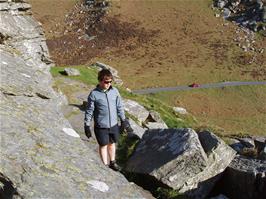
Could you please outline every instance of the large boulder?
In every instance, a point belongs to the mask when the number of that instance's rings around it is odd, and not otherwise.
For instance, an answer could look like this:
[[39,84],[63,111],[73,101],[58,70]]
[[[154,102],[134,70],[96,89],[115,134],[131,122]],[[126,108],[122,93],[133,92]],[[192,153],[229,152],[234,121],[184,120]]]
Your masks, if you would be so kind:
[[177,190],[181,193],[185,193],[196,198],[203,198],[207,196],[220,176],[219,176],[229,164],[234,157],[235,152],[216,136],[210,132],[203,132],[198,135],[193,129],[161,129],[159,130],[148,130],[144,135],[133,154],[129,160],[126,167],[127,171],[136,173],[147,176],[157,184],[161,184]]
[[141,139],[143,135],[147,129],[144,128],[140,126],[133,120],[129,118],[129,121],[131,128],[132,126],[133,132],[131,132],[127,135],[130,137],[138,137],[136,138]]
[[0,154],[1,158],[0,165],[0,198],[123,198],[143,198],[142,194],[135,185],[128,182],[122,174],[113,171],[103,165],[95,149],[97,145],[94,141],[84,142],[80,139],[80,135],[74,131],[71,125],[64,117],[60,107],[62,98],[52,88],[52,79],[49,71],[51,65],[48,51],[40,25],[28,14],[24,15],[24,10],[30,8],[26,4],[16,3],[21,1],[0,0],[0,58],[0,65],[1,69],[0,78],[0,117],[1,135]]
[[149,115],[145,122],[145,126],[149,129],[164,129],[168,128],[168,127],[161,117],[159,113],[153,110],[151,110],[150,112],[149,110]]
[[64,72],[67,76],[80,76],[80,73],[78,69],[72,68],[66,68],[65,67]]
[[262,151],[266,146],[266,136],[262,137],[264,136],[253,136],[252,138],[254,141],[255,147],[257,148],[258,152]]
[[165,123],[155,122],[148,122],[144,125],[149,129],[167,129],[168,127]]
[[144,107],[135,101],[129,99],[125,99],[124,102],[125,111],[127,112],[134,117],[141,123],[145,122],[149,115],[149,111]]
[[217,188],[219,192],[224,194],[231,199],[239,199],[237,198],[246,199],[264,199],[266,195],[266,161],[254,159],[239,155],[238,154],[225,171],[221,181],[217,184]]

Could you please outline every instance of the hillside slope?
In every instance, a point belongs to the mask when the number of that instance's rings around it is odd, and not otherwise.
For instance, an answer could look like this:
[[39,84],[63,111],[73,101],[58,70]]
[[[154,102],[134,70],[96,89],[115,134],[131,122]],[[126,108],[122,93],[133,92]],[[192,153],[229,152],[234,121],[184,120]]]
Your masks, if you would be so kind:
[[[256,54],[256,62],[252,64],[246,64],[255,56],[251,53],[244,53],[234,42],[236,26],[219,18],[214,18],[214,12],[211,8],[212,0],[162,1],[112,1],[112,5],[108,14],[97,26],[97,32],[90,32],[91,36],[97,37],[90,41],[84,41],[78,38],[77,33],[69,31],[67,25],[63,29],[64,23],[62,18],[63,10],[74,13],[79,9],[82,10],[82,7],[76,7],[69,10],[71,6],[75,1],[71,0],[65,5],[57,3],[53,9],[58,8],[60,12],[48,11],[49,1],[41,5],[32,0],[33,5],[33,9],[36,7],[35,15],[43,22],[49,39],[48,44],[52,55],[59,65],[68,65],[90,63],[99,60],[114,66],[119,70],[122,78],[127,86],[132,89],[150,87],[172,86],[186,84],[192,81],[198,81],[202,83],[207,83],[224,80],[241,80],[266,79],[265,74],[265,53],[261,54]],[[89,17],[79,13],[75,15],[73,22],[78,24],[81,29],[87,24],[82,24],[84,17]],[[257,43],[258,48],[266,45],[266,39],[261,37]],[[52,23],[44,19],[48,17],[53,17]],[[44,12],[38,12],[41,6]],[[58,22],[53,22],[58,18]],[[64,30],[68,31],[63,34]],[[150,81],[146,81],[147,77]],[[59,34],[61,29],[62,34]]]
[[[215,16],[215,11],[211,9],[212,0],[202,0],[150,1],[146,0],[134,1],[123,0],[119,1],[113,1],[108,13],[96,26],[95,31],[88,29],[88,36],[97,36],[88,41],[84,38],[85,33],[82,28],[86,27],[84,20],[88,16],[79,2],[71,9],[72,5],[83,0],[68,0],[64,5],[61,0],[54,1],[50,0],[44,1],[29,0],[33,3],[33,15],[42,22],[48,36],[48,47],[57,65],[68,65],[89,64],[99,61],[117,68],[125,86],[134,89],[170,86],[187,85],[195,82],[200,84],[227,81],[250,81],[266,79],[266,58],[265,53],[245,52],[235,43],[236,31],[240,32],[241,37],[245,37],[244,33],[231,23]],[[255,86],[250,88],[230,89],[225,90],[204,91],[192,93],[188,92],[163,93],[158,97],[173,106],[183,106],[203,122],[209,121],[213,124],[218,125],[230,132],[253,132],[259,129],[260,134],[264,134],[266,117],[265,110],[265,86],[260,87]],[[255,44],[256,48],[260,49],[266,46],[266,38],[257,35]],[[44,19],[48,16],[56,20],[50,22]],[[54,12],[57,8],[61,12]],[[50,10],[51,4],[55,6]],[[253,59],[254,63],[249,64]]]

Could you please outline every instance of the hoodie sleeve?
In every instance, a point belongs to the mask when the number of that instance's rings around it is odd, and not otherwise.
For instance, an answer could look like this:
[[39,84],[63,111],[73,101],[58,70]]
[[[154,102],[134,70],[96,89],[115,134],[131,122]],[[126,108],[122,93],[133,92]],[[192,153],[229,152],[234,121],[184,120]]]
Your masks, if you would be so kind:
[[118,115],[121,121],[124,121],[125,119],[125,115],[123,102],[118,90],[116,88],[117,93],[116,106]]
[[89,126],[90,126],[90,123],[92,119],[95,107],[95,98],[92,92],[91,92],[89,96],[88,95],[87,106],[85,112],[85,114],[84,125]]

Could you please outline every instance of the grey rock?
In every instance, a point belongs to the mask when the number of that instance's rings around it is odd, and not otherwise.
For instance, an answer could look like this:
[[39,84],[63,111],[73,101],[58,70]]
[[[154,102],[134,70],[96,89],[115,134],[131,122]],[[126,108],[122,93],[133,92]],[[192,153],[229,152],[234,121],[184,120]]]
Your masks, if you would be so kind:
[[149,122],[144,125],[149,129],[166,129],[169,127],[163,122],[164,123],[158,122]]
[[86,34],[85,34],[79,38],[82,39],[89,41],[93,40],[98,36],[90,36]]
[[266,137],[258,136],[253,136],[252,138],[254,141],[255,147],[259,152],[263,150],[266,146]]
[[245,147],[250,148],[255,148],[255,144],[253,139],[251,138],[245,137],[247,138],[238,138],[238,139]]
[[195,185],[193,186],[198,188],[196,190],[192,190],[189,194],[191,196],[197,198],[205,198],[212,189],[221,176],[222,173],[228,166],[234,158],[236,154],[236,152],[230,148],[227,144],[214,134],[213,133],[208,131],[203,131],[205,132],[200,132],[198,135],[202,146],[204,150],[207,155],[208,160],[207,163],[208,166],[201,172],[199,176],[197,176],[193,179],[190,181],[197,181],[193,183],[200,181],[198,185],[194,184]]
[[236,152],[241,153],[242,153],[242,152],[245,147],[240,141],[232,144],[230,144],[230,148],[231,146]]
[[67,76],[80,76],[80,74],[79,70],[78,70],[74,68],[65,68],[64,71]]
[[221,188],[220,192],[226,195],[230,198],[255,199],[261,199],[265,198],[266,192],[266,161],[259,160],[248,158],[243,156],[237,155],[226,170],[220,183],[219,186]]
[[[19,95],[18,97],[6,97],[0,101],[5,105],[5,113],[8,114],[7,110],[12,111],[12,114],[6,115],[1,112],[2,132],[5,132],[1,136],[3,140],[1,146],[1,164],[2,172],[11,179],[12,182],[18,186],[18,192],[25,197],[34,197],[38,198],[42,197],[53,198],[55,197],[60,198],[64,197],[79,198],[89,197],[94,198],[100,197],[105,198],[110,194],[122,197],[130,197],[130,189],[126,180],[122,180],[122,176],[118,175],[103,167],[96,153],[84,145],[80,139],[70,136],[63,131],[63,128],[72,128],[58,111],[53,101],[39,100],[32,97],[28,99]],[[90,180],[97,180],[105,182],[110,188],[107,194],[95,190],[86,183]],[[85,185],[86,189],[79,188],[80,183]],[[122,183],[118,191],[114,192],[120,183]],[[126,193],[121,192],[123,185]],[[17,118],[18,113],[22,119]],[[71,179],[75,179],[74,183]]]
[[128,136],[131,137],[136,137],[140,139],[141,139],[143,135],[147,129],[143,128],[140,126],[133,120],[129,118],[129,122],[131,127],[132,127],[133,131],[131,134],[130,132]]
[[0,2],[0,11],[4,11],[9,10],[10,6],[9,3],[5,2],[3,4],[0,0],[1,4]]
[[[0,65],[1,69],[1,73],[0,75],[1,79],[1,83],[0,87],[3,93],[16,96],[22,95],[27,96],[37,96],[41,97],[42,96],[46,98],[54,98],[57,96],[50,86],[51,81],[51,77],[48,75],[50,71],[39,69],[36,65],[32,65],[27,64],[21,56],[17,56],[8,52],[4,51],[4,49],[0,47],[1,60]],[[48,76],[44,76],[45,73]],[[16,79],[16,81],[13,80]]]
[[[167,129],[165,130],[161,129],[159,130],[148,130],[144,135],[142,139],[138,145],[135,152],[129,160],[127,164],[127,170],[132,171],[138,173],[148,174],[160,180],[165,184],[176,189],[182,187],[183,183],[179,182],[177,179],[183,178],[187,179],[200,171],[200,167],[206,166],[207,157],[204,152],[201,146],[196,133],[191,129]],[[198,162],[199,167],[193,170],[193,166],[190,161],[194,158],[192,157],[184,157],[180,154],[195,154],[199,155]],[[192,173],[186,172],[178,172],[176,167],[187,167]],[[169,164],[169,162],[173,162],[173,164]]]
[[39,38],[41,33],[42,35],[43,33],[40,24],[35,21],[31,16],[26,15],[22,17],[21,15],[13,15],[9,12],[0,12],[1,20],[0,32],[5,35],[9,35],[11,38],[16,37],[16,40],[27,39]]
[[264,160],[266,160],[266,147],[265,147],[260,151],[259,155],[259,159]]
[[231,12],[228,8],[224,8],[223,12],[223,16],[225,19],[229,17],[230,17],[231,13]]
[[21,56],[28,65],[37,64],[39,68],[43,68],[47,67],[46,64],[51,64],[52,62],[50,59],[47,46],[45,42],[45,38],[43,36],[43,31],[39,23],[32,19],[31,15],[17,15],[13,15],[12,12],[0,12],[1,18],[1,23],[0,30],[1,34],[9,37],[5,44],[9,46],[13,49],[12,51],[16,52],[21,54]]
[[63,130],[62,128],[63,132],[70,136],[78,138],[80,137],[78,133],[77,135],[77,133],[74,129],[70,128],[63,128]]
[[149,115],[147,119],[147,120],[151,122],[163,122],[163,121],[159,113],[153,110],[151,110],[150,112],[149,110]]
[[259,5],[259,9],[263,9],[265,1],[264,3],[263,0],[257,0],[257,4]]
[[178,113],[181,114],[187,114],[187,110],[185,108],[179,107],[173,107],[173,110]]
[[74,130],[75,129],[81,136],[84,132],[84,113],[80,111],[76,111],[74,110],[73,112],[73,109],[71,113],[67,118]]
[[168,127],[162,119],[159,113],[153,110],[151,110],[150,112],[149,110],[149,115],[145,122],[145,126],[149,129],[163,129],[168,128]]
[[266,6],[263,7],[262,18],[262,20],[265,24],[266,22]]
[[[0,11],[1,22],[0,29],[0,33],[11,38],[0,45],[1,58],[0,63],[1,70],[0,77],[0,113],[1,137],[0,152],[1,156],[0,167],[0,186],[4,187],[4,191],[1,190],[1,197],[6,198],[100,198],[143,198],[142,193],[138,189],[138,187],[129,183],[122,174],[113,171],[105,167],[101,162],[95,148],[97,146],[95,142],[83,142],[71,125],[64,117],[63,113],[61,112],[62,96],[58,95],[52,88],[52,79],[49,71],[51,64],[47,63],[47,59],[49,55],[42,29],[38,23],[23,11],[15,12],[9,8],[8,10]],[[13,185],[12,190],[10,194],[4,185]],[[15,2],[7,1],[11,3],[15,6],[19,5]],[[103,185],[100,189],[98,185]]]
[[158,130],[148,130],[144,135],[131,158],[128,161],[126,169],[131,172],[149,176],[154,180],[174,189],[193,197],[198,198],[202,198],[206,197],[220,176],[219,174],[227,167],[234,156],[235,152],[216,136],[209,132],[202,132],[200,135],[200,140],[194,130],[190,129],[162,129]]
[[144,122],[148,117],[149,115],[149,111],[147,110],[141,105],[135,101],[127,99],[124,100],[124,105],[125,111],[126,111],[131,115],[135,117],[139,122],[140,120],[140,123]]
[[140,192],[141,192],[142,195],[144,197],[139,199],[145,199],[143,198],[150,199],[154,199],[154,198],[151,193],[144,189],[140,187],[133,183],[131,183],[133,187],[136,186],[136,189]]
[[17,11],[18,14],[18,11],[26,11],[30,9],[31,7],[31,5],[27,3],[25,3],[21,2],[23,3],[16,2],[18,3],[12,2],[7,2],[3,3],[0,3],[0,11],[7,11],[12,10],[14,14],[14,11]]
[[225,6],[227,2],[224,0],[218,0],[217,5],[218,8],[224,8],[224,6]]

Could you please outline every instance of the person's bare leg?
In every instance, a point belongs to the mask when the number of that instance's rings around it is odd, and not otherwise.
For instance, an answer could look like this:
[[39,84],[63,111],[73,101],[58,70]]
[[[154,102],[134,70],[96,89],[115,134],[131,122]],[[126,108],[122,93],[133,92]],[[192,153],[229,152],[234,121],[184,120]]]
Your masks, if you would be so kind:
[[108,158],[107,145],[103,146],[99,146],[99,153],[103,163],[106,165],[108,164]]
[[109,168],[113,169],[115,171],[121,171],[121,167],[118,165],[117,165],[115,160],[116,154],[116,147],[115,143],[111,144],[108,144],[108,152],[110,159],[110,163]]
[[111,143],[113,144],[108,144],[107,147],[108,152],[110,160],[111,161],[115,161],[116,150],[116,146],[115,143]]

